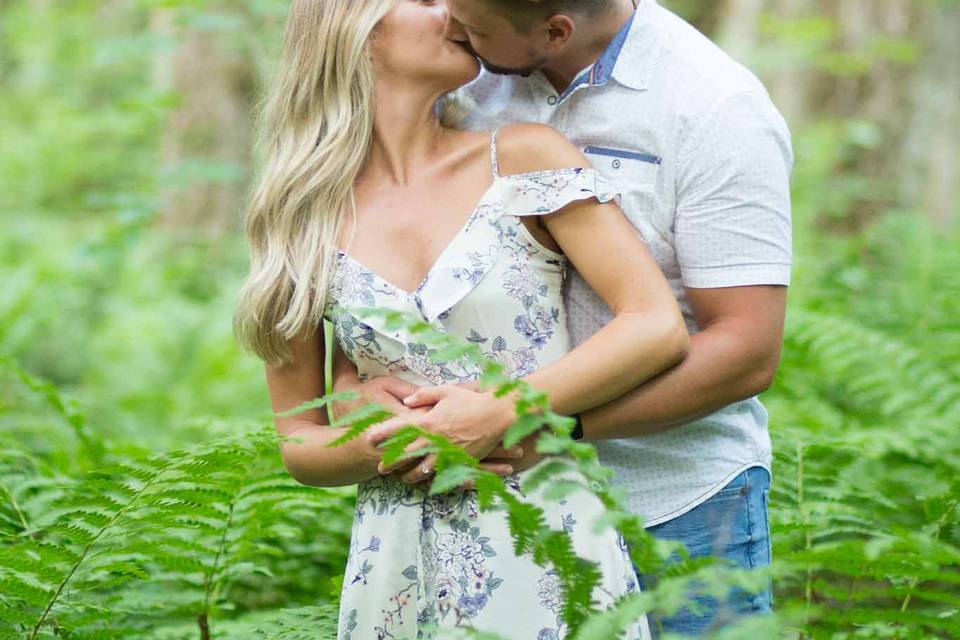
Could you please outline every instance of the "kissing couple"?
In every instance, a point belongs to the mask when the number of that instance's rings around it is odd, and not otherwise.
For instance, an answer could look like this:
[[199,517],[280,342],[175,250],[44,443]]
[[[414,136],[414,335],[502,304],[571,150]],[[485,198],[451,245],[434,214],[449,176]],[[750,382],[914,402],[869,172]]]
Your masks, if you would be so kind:
[[[592,443],[652,535],[684,543],[693,557],[719,556],[738,566],[757,569],[771,562],[768,510],[771,458],[766,411],[756,396],[770,386],[779,362],[792,254],[789,185],[792,157],[789,129],[758,79],[686,22],[653,0],[293,0],[288,17],[280,66],[261,118],[264,164],[245,217],[252,267],[238,297],[234,326],[242,343],[264,360],[272,408],[284,412],[326,393],[324,318],[333,325],[333,388],[359,392],[360,400],[335,406],[338,415],[372,400],[397,415],[343,446],[325,446],[345,433],[319,408],[276,419],[278,431],[303,441],[281,445],[283,463],[296,480],[310,486],[358,485],[356,509],[340,603],[339,640],[434,638],[461,628],[492,632],[510,640],[558,640],[568,635],[556,572],[515,553],[504,511],[481,511],[471,487],[431,496],[432,455],[385,465],[379,445],[409,422],[446,437],[506,479],[506,488],[543,509],[551,527],[568,531],[578,555],[596,564],[601,577],[593,598],[602,607],[652,584],[633,564],[621,534],[592,528],[603,507],[591,492],[576,492],[558,503],[522,489],[524,478],[547,460],[535,447],[537,433],[509,449],[501,441],[515,417],[514,398],[479,388],[477,365],[461,360],[437,361],[419,335],[349,311],[372,306],[414,314],[440,331],[468,340],[549,399],[551,410],[575,418],[574,438]],[[624,637],[634,640],[668,632],[700,637],[746,615],[771,612],[771,585],[757,594],[734,589],[721,601],[694,591],[697,607],[635,621]]]

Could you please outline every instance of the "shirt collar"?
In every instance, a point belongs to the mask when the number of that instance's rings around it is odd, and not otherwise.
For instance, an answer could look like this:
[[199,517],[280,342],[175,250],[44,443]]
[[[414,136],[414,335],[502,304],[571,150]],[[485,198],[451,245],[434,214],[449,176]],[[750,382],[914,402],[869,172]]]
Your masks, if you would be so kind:
[[561,101],[581,86],[603,85],[612,78],[627,87],[640,90],[645,88],[652,65],[652,52],[654,48],[650,46],[652,31],[649,23],[657,0],[640,0],[638,7],[630,19],[621,27],[597,61],[588,67],[575,78],[560,96]]
[[[655,46],[656,32],[653,22],[660,8],[655,0],[640,0],[635,13],[618,35],[622,35],[622,41],[618,46],[616,37],[598,62],[598,64],[614,51],[612,58],[604,62],[603,69],[605,76],[604,82],[611,77],[619,83],[632,89],[641,90],[646,88],[656,62],[656,53],[660,48]],[[608,71],[607,66],[612,61],[612,66]]]

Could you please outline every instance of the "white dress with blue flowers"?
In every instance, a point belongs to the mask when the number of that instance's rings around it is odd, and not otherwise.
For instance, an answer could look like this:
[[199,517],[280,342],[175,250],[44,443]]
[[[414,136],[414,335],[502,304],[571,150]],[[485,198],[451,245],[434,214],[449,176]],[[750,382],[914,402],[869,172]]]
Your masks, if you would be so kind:
[[[570,168],[501,176],[498,171],[495,133],[490,137],[494,180],[461,230],[448,245],[414,292],[405,292],[339,250],[328,297],[327,312],[340,347],[358,368],[361,379],[382,375],[395,376],[423,386],[475,380],[480,374],[475,365],[465,361],[435,362],[417,336],[387,327],[380,317],[357,318],[346,309],[350,307],[378,307],[414,313],[441,330],[465,338],[504,365],[507,373],[520,378],[559,358],[570,349],[561,289],[567,266],[565,256],[538,243],[519,217],[553,212],[574,201],[592,198],[604,203],[620,196],[593,168]],[[561,616],[562,594],[555,572],[515,554],[504,511],[480,512],[475,491],[456,491],[432,497],[423,490],[382,476],[359,484],[349,555],[340,600],[338,640],[422,640],[446,637],[445,632],[464,627],[497,633],[509,640],[559,640],[568,634]],[[544,509],[550,526],[570,531],[577,554],[597,563],[603,577],[593,596],[604,608],[619,597],[640,589],[622,537],[610,528],[598,534],[591,529],[602,507],[594,495],[582,490],[557,503],[520,489],[526,471],[507,477],[507,488]],[[645,618],[634,624],[624,638],[635,640],[650,637]]]

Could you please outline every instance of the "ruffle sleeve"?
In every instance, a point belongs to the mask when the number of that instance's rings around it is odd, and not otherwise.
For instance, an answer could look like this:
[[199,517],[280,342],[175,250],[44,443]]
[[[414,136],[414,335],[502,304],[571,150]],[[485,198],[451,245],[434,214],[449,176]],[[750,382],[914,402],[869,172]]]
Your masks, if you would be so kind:
[[621,193],[594,168],[574,167],[562,169],[547,170],[502,176],[502,189],[501,196],[504,207],[503,214],[516,216],[541,215],[554,212],[575,201],[596,198],[601,204],[614,200],[620,206],[622,199]]

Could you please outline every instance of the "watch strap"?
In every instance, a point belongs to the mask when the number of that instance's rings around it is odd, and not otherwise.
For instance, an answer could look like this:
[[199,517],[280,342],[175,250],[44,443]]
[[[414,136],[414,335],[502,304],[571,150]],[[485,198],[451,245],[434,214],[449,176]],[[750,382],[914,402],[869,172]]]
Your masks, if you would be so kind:
[[575,424],[571,432],[571,438],[576,441],[582,440],[584,436],[581,414],[576,414],[572,416],[575,420]]

